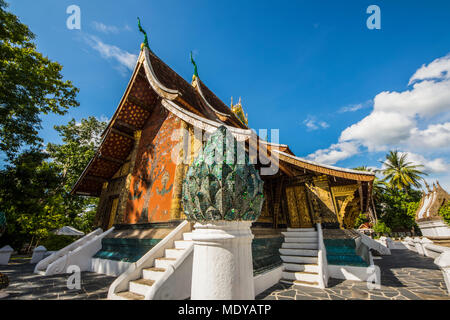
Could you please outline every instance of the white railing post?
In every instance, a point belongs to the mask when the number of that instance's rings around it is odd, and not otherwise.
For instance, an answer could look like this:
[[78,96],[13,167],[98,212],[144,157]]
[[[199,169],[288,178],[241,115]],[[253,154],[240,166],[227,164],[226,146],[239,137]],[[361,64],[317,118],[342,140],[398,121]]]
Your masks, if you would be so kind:
[[326,248],[324,244],[322,228],[320,223],[317,223],[318,243],[318,251],[319,273],[319,279],[320,283],[319,284],[321,288],[326,288],[328,284],[328,280],[329,276],[327,259],[326,252]]
[[450,251],[445,251],[437,258],[436,258],[434,262],[440,267],[443,273],[444,279],[447,289],[448,294],[450,295]]

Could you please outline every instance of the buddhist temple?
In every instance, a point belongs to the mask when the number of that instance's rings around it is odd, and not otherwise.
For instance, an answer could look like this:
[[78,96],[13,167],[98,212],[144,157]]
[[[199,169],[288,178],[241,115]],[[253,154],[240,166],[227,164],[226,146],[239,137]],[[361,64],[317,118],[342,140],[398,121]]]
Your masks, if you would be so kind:
[[[302,282],[313,285],[319,282],[296,277],[293,272],[303,270],[307,276],[310,269],[295,269],[298,263],[317,261],[317,225],[323,230],[324,243],[330,248],[327,252],[328,263],[367,267],[370,263],[367,250],[363,254],[354,242],[358,235],[352,230],[357,216],[363,212],[373,218],[371,204],[373,173],[342,168],[321,164],[298,157],[290,150],[289,146],[260,139],[253,130],[249,129],[247,116],[244,112],[241,100],[236,105],[226,106],[200,78],[194,60],[195,70],[191,83],[187,82],[166,64],[150,49],[145,41],[128,85],[119,104],[102,136],[101,144],[74,186],[72,193],[78,195],[98,197],[99,201],[95,224],[104,230],[115,229],[102,240],[102,247],[93,258],[94,264],[105,273],[122,274],[129,264],[138,261],[152,248],[184,223],[186,218],[182,204],[182,185],[189,167],[202,149],[208,137],[220,127],[224,127],[241,143],[246,153],[250,156],[264,183],[264,201],[261,214],[251,227],[254,237],[252,245],[254,275],[262,274],[287,262],[292,262],[293,273],[286,271],[285,280]],[[305,245],[283,244],[285,232],[295,232],[290,236],[297,237],[306,236],[305,240],[315,242]],[[306,248],[305,257],[291,260],[291,248]],[[123,298],[138,298],[144,296],[125,290]],[[333,241],[340,241],[339,245],[348,249],[344,256]]]

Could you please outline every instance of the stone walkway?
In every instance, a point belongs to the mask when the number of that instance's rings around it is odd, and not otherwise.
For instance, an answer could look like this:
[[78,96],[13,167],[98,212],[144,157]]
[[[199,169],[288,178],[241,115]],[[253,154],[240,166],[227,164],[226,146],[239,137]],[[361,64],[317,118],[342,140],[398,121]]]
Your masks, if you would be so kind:
[[450,300],[450,296],[448,295],[441,270],[433,263],[433,259],[421,256],[408,250],[391,250],[392,255],[383,257],[374,261],[381,269],[381,289],[368,290],[366,282],[331,279],[329,279],[329,287],[325,289],[321,289],[301,286],[293,286],[280,283],[262,293],[256,297],[256,299],[279,300],[438,300]]
[[67,282],[69,275],[42,276],[32,273],[36,264],[31,264],[18,260],[14,261],[6,266],[0,266],[0,271],[8,276],[10,281],[10,285],[5,291],[10,295],[3,299],[38,300],[51,300],[68,299],[93,300],[106,299],[110,284],[116,279],[114,277],[87,272],[81,272],[81,290],[75,289],[71,290],[67,288]]
[[[447,293],[442,273],[438,267],[433,263],[433,259],[420,256],[408,250],[392,250],[392,255],[374,261],[381,268],[381,290],[369,290],[365,282],[331,279],[329,281],[329,287],[325,289],[278,284],[257,296],[256,299],[280,300],[397,300],[423,300],[450,299]],[[115,277],[86,272],[81,273],[81,290],[68,290],[67,283],[68,275],[59,275],[46,277],[39,275],[33,274],[34,265],[16,259],[7,266],[0,266],[0,272],[5,273],[10,279],[10,285],[6,290],[10,295],[5,299],[72,299],[89,300],[106,299],[108,289]]]

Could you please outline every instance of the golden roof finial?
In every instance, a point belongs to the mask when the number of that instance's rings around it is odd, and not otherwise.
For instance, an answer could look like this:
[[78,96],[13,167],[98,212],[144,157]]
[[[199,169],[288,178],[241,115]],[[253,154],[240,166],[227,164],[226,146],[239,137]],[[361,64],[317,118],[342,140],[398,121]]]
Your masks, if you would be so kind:
[[239,101],[236,105],[233,105],[233,97],[231,97],[231,109],[232,111],[241,122],[247,126],[248,126],[248,114],[245,114],[242,107],[242,101],[240,96]]

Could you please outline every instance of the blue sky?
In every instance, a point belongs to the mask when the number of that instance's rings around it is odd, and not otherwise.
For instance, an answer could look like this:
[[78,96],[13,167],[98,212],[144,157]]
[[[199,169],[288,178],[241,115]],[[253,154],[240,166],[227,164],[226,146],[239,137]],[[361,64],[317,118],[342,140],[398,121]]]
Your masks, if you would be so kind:
[[[64,66],[63,75],[80,88],[79,100],[82,106],[70,111],[67,116],[44,116],[42,135],[47,142],[60,140],[52,126],[65,123],[74,116],[77,120],[92,115],[106,119],[112,116],[127,85],[142,38],[137,29],[136,17],[140,16],[143,26],[148,32],[150,46],[155,53],[189,82],[193,72],[188,53],[193,50],[201,79],[228,105],[232,95],[236,99],[241,95],[252,128],[280,128],[280,142],[288,144],[297,155],[321,162],[350,168],[361,165],[378,167],[387,150],[396,148],[408,153],[411,161],[424,164],[431,180],[439,179],[444,187],[450,190],[450,55],[450,1],[365,1],[361,0],[331,1],[177,1],[173,0],[155,1],[134,0],[124,1],[67,1],[63,0],[15,1],[9,0],[10,8],[36,34],[38,49]],[[68,30],[66,8],[73,3],[81,7],[81,30]],[[381,30],[368,30],[366,8],[373,3],[381,8]]]

